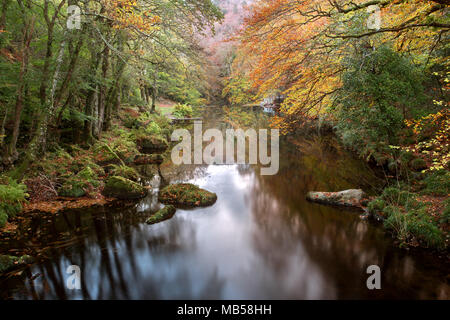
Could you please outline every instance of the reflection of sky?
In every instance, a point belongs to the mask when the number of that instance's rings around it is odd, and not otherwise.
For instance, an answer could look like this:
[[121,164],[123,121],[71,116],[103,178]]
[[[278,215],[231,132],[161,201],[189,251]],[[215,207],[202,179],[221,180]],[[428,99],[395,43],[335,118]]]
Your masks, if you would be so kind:
[[[362,221],[353,213],[307,203],[299,190],[306,180],[302,177],[290,179],[289,184],[277,182],[286,181],[286,177],[260,177],[248,166],[211,166],[189,181],[218,194],[218,200],[212,207],[178,211],[173,219],[151,226],[143,223],[148,216],[160,208],[156,191],[134,208],[111,212],[102,209],[95,213],[83,212],[82,218],[89,231],[71,246],[52,249],[46,263],[32,266],[31,275],[40,275],[33,282],[28,278],[15,294],[15,298],[126,299],[306,299],[367,298],[378,297],[366,289],[366,266],[379,263],[383,271],[383,291],[381,297],[422,297],[422,291],[432,296],[436,292],[440,298],[448,296],[448,285],[437,276],[429,277],[430,265],[418,270],[424,261],[407,257],[401,250],[393,251],[388,246],[379,230]],[[67,266],[80,265],[82,273],[82,291],[66,290]],[[59,217],[60,232],[68,230],[63,218]],[[409,289],[418,284],[424,285],[424,291]]]
[[[126,298],[130,299],[155,298],[169,299],[178,298],[204,299],[209,298],[243,299],[250,298],[333,298],[333,291],[328,288],[318,268],[313,266],[299,240],[295,249],[285,257],[282,272],[266,261],[270,251],[277,251],[275,244],[270,247],[265,242],[264,255],[255,245],[255,233],[261,231],[255,220],[248,197],[254,182],[253,172],[239,174],[237,166],[211,166],[203,177],[194,182],[200,186],[220,194],[217,203],[212,207],[193,210],[178,210],[174,219],[153,226],[141,225],[131,233],[128,246],[121,234],[113,241],[107,239],[101,251],[96,237],[90,237],[84,241],[84,250],[83,284],[86,288],[90,298]],[[59,269],[52,265],[51,270],[57,275],[58,281],[51,281],[48,269],[38,271],[38,267],[33,267],[32,274],[41,273],[45,275],[35,280],[37,284],[36,290],[42,294],[43,287],[39,287],[45,277],[49,282],[47,289],[48,298],[55,298],[54,294],[62,290],[72,299],[83,298],[83,293],[65,290],[66,268],[72,264],[82,264],[77,249],[73,249],[70,260],[65,256],[60,256]],[[146,205],[141,204],[140,208],[149,207],[150,201],[145,200]],[[61,287],[55,287],[55,283]]]

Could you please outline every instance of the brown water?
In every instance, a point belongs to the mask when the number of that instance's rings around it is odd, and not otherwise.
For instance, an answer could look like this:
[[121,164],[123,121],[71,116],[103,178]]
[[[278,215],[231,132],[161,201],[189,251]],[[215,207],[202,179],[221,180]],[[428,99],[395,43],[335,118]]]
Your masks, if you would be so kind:
[[[176,170],[163,166],[162,171],[166,180],[174,181],[187,180],[218,194],[218,201],[213,207],[191,210],[178,210],[173,219],[153,226],[145,225],[144,220],[161,207],[157,200],[157,188],[145,199],[132,208],[97,208],[73,211],[43,218],[39,214],[22,225],[19,239],[0,242],[0,254],[28,251],[39,252],[40,260],[19,277],[0,280],[0,298],[27,299],[345,299],[353,298],[376,299],[384,298],[449,299],[449,261],[419,250],[409,251],[398,249],[382,228],[361,220],[358,212],[311,204],[304,199],[309,190],[337,190],[360,187],[371,191],[382,184],[366,165],[340,148],[332,138],[315,136],[309,138],[291,138],[281,143],[281,169],[277,176],[260,176],[254,167],[233,165],[229,166],[187,167]],[[382,272],[382,289],[373,291],[366,289],[366,270],[369,265],[379,265]],[[71,265],[78,265],[81,269],[81,290],[69,290],[66,286],[68,275],[65,270]],[[224,125],[215,110],[209,110],[209,126]],[[151,183],[157,187],[160,180],[155,179]]]

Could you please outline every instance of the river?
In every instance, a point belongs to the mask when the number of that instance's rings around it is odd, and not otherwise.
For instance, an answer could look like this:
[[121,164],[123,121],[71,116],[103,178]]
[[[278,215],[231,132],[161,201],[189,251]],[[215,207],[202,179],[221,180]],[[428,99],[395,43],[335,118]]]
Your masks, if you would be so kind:
[[[346,151],[331,136],[309,135],[310,136],[283,138],[280,149],[280,172],[274,176],[261,176],[254,166],[237,165],[221,166],[191,166],[175,170],[162,166],[163,179],[171,182],[189,181],[218,194],[218,201],[211,207],[192,210],[178,210],[173,219],[151,226],[144,223],[149,216],[161,207],[157,200],[158,187],[161,179],[157,177],[148,182],[155,187],[148,197],[131,207],[105,207],[71,211],[44,217],[36,215],[20,228],[20,235],[17,239],[0,242],[0,253],[12,253],[31,248],[39,253],[39,261],[24,271],[23,276],[0,280],[0,298],[7,299],[388,299],[450,299],[449,262],[425,251],[399,249],[382,227],[360,219],[359,212],[309,203],[304,199],[307,192],[313,190],[337,191],[349,188],[362,188],[374,193],[382,182],[367,165]],[[366,281],[369,276],[366,271],[369,265],[379,265],[382,273],[382,290],[367,290]],[[81,273],[81,290],[67,289],[67,268],[72,265],[80,266]],[[212,109],[206,111],[204,116],[209,126],[224,125],[221,112]]]

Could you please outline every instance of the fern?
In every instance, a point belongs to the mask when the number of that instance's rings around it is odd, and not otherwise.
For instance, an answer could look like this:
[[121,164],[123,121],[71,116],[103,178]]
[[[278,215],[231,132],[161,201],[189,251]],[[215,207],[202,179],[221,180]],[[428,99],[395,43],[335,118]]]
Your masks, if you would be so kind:
[[13,180],[9,178],[0,178],[0,183],[5,183],[0,185],[0,227],[4,226],[8,218],[14,216],[22,210],[22,204],[26,201],[26,197],[28,197],[27,188],[24,184],[20,184]]

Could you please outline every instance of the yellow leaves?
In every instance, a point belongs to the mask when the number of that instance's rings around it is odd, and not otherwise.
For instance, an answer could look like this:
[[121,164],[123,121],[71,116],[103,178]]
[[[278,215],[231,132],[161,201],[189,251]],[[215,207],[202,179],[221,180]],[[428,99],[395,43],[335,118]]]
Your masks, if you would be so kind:
[[101,0],[102,4],[106,10],[106,16],[113,21],[112,27],[115,29],[126,29],[135,30],[146,33],[150,32],[155,29],[157,24],[161,23],[161,19],[159,16],[155,15],[149,10],[142,8],[137,0],[116,0],[112,1],[108,0]]
[[402,150],[419,154],[432,163],[428,170],[439,170],[448,168],[450,164],[449,142],[450,140],[450,112],[448,109],[444,109],[436,113],[428,115],[416,120],[406,120],[405,123],[408,128],[412,128],[417,140],[419,140],[420,136],[425,134],[428,138],[411,146],[403,147]]

